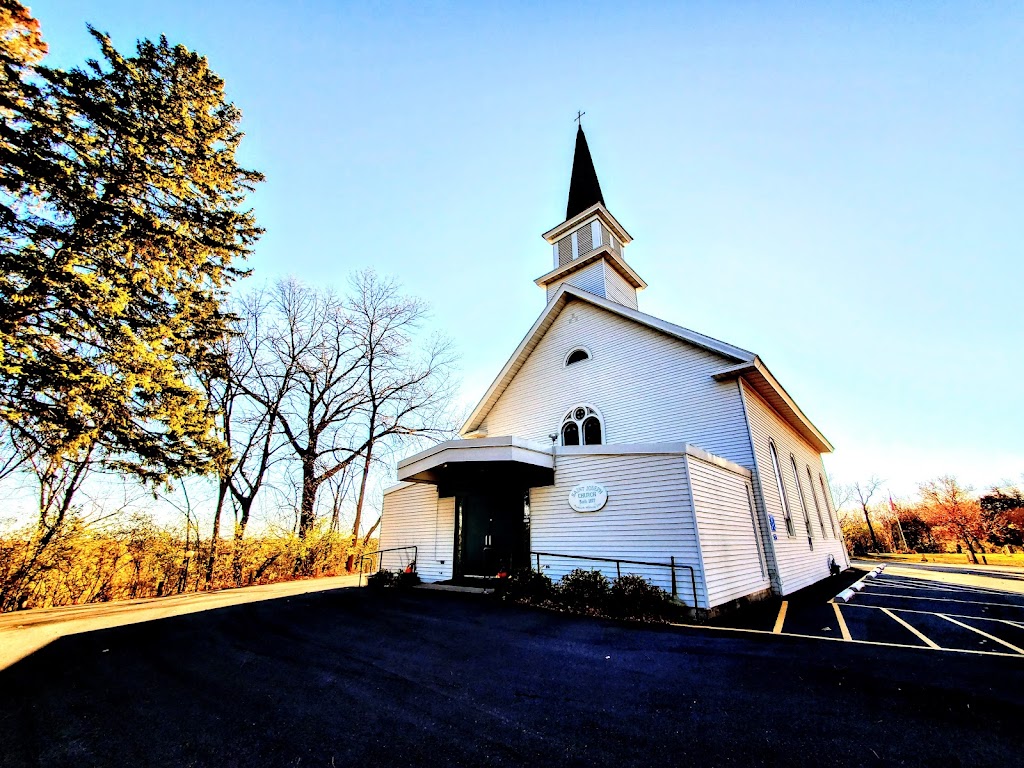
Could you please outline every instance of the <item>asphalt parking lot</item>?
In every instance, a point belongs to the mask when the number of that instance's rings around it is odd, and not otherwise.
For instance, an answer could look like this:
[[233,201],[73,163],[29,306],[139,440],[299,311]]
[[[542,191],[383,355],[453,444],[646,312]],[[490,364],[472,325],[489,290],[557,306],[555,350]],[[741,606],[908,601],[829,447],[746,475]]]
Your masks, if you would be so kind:
[[[858,568],[781,600],[754,607],[714,622],[715,626],[741,628],[766,632],[954,652],[1024,656],[1024,574],[1010,570],[985,570],[922,564],[887,565],[881,573],[872,573],[875,562],[860,562]],[[836,597],[851,584],[862,585],[846,600]]]
[[[557,766],[743,765],[1012,765],[1024,750],[1024,660],[1017,654],[958,652],[866,642],[835,642],[787,633],[699,627],[647,627],[506,605],[485,597],[420,591],[380,594],[349,588],[277,598],[59,637],[0,672],[0,766],[447,766],[534,765]],[[842,606],[858,629],[855,617],[873,609]]]

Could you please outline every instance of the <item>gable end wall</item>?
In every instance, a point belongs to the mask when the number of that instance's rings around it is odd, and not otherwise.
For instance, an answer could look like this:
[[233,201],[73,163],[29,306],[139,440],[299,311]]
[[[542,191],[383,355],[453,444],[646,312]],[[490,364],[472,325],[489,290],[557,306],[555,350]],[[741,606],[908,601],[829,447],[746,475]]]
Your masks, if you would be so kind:
[[[711,376],[733,361],[582,301],[571,301],[566,305],[483,420],[489,435],[514,435],[549,445],[549,435],[558,434],[564,414],[574,405],[585,403],[597,408],[604,420],[604,443],[687,442],[748,468],[754,467],[742,399],[734,381],[718,382]],[[565,354],[578,345],[591,350],[592,359],[564,367]]]

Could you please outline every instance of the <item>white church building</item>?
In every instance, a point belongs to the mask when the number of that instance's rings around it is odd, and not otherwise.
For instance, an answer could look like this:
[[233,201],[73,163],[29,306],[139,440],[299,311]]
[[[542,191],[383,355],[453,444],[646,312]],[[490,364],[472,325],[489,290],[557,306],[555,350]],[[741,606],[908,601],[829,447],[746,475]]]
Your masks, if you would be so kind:
[[380,541],[385,569],[415,561],[419,576],[426,582],[492,577],[515,568],[538,567],[555,579],[577,567],[601,569],[610,579],[618,573],[640,573],[695,609],[714,609],[738,600],[789,594],[829,576],[831,565],[850,565],[820,456],[833,448],[756,354],[638,311],[637,293],[647,286],[624,258],[632,238],[605,206],[584,132],[578,128],[566,220],[542,236],[552,247],[551,270],[536,280],[548,303],[460,430],[460,439],[440,443],[398,463],[398,484],[385,491]]

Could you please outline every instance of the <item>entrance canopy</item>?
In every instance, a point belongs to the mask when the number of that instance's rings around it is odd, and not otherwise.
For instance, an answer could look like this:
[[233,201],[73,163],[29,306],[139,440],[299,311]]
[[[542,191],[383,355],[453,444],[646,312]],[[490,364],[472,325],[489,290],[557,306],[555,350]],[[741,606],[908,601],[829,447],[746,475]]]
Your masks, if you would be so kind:
[[399,462],[398,467],[398,480],[438,485],[438,496],[449,496],[458,491],[486,489],[490,487],[512,487],[525,488],[552,485],[554,481],[554,458],[550,447],[512,436],[502,436],[474,439],[454,440],[441,443]]

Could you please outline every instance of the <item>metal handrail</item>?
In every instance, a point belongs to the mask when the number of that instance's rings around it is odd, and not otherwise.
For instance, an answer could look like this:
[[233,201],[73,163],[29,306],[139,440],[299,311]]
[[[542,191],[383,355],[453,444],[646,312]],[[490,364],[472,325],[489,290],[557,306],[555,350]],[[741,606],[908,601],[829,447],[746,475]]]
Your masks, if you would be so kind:
[[[362,554],[359,559],[358,564],[359,577],[358,584],[361,588],[362,576],[362,564],[365,559],[380,555],[386,552],[413,549],[413,561],[412,559],[413,572],[416,571],[418,558],[418,545],[407,545],[405,546],[393,547]],[[381,570],[382,562],[382,558],[378,565],[378,572]]]
[[540,552],[530,552],[531,557],[535,556],[538,573],[541,569],[540,562],[541,556],[603,562],[616,562],[617,574],[621,578],[621,563],[671,568],[672,598],[678,599],[677,582],[675,568],[685,568],[690,571],[694,603],[696,609],[698,601],[694,567],[684,564],[676,564],[674,556],[670,556],[670,563],[661,562],[639,561],[625,559]]

